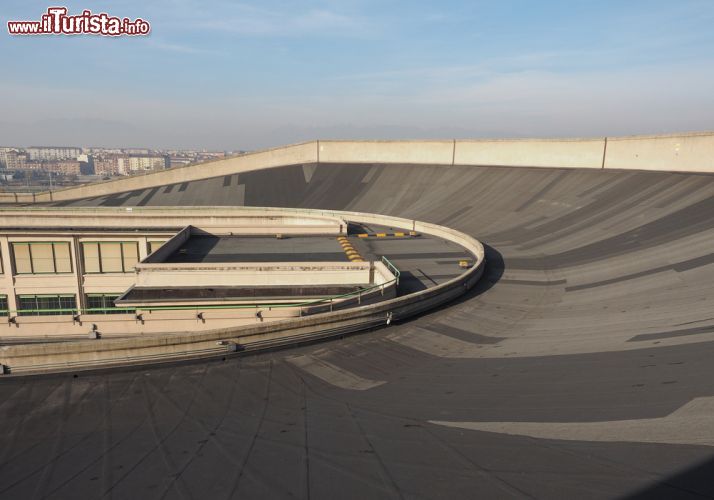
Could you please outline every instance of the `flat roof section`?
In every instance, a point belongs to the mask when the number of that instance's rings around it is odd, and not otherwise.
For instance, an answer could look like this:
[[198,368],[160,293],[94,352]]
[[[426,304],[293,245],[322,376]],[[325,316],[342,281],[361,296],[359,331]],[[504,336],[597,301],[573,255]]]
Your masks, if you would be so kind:
[[[350,242],[365,260],[379,260],[385,255],[401,272],[399,295],[426,289],[459,276],[463,271],[458,265],[459,261],[465,259],[473,261],[473,256],[460,246],[437,237],[422,235],[415,237],[377,237],[361,238],[356,235],[363,231],[373,234],[392,233],[405,230],[379,226],[360,226],[358,230],[351,228]],[[282,238],[258,236],[236,236],[192,235],[182,246],[162,262],[169,263],[216,263],[241,262],[350,262],[336,238],[328,236],[286,236]]]
[[274,237],[192,235],[180,248],[169,256],[164,262],[169,263],[213,263],[236,262],[322,262],[327,261],[348,262],[346,255],[340,246],[335,237],[317,236],[287,236],[281,239]]
[[269,286],[231,287],[192,287],[171,289],[146,287],[134,287],[120,298],[116,303],[130,305],[134,303],[187,301],[191,302],[200,301],[222,301],[254,299],[290,299],[299,298],[305,300],[330,296],[342,295],[359,291],[362,287],[355,285],[320,285],[314,286],[305,285],[301,286]]
[[[378,260],[383,256],[387,257],[399,270],[401,274],[398,290],[399,295],[411,293],[438,285],[457,277],[465,271],[459,267],[459,261],[464,260],[474,262],[474,256],[458,244],[433,236],[422,234],[416,237],[404,236],[389,236],[398,233],[404,233],[404,229],[373,225],[358,224],[350,227],[351,234],[350,241],[358,252],[367,260]],[[373,235],[365,238],[357,236],[365,233]],[[387,236],[375,236],[382,233]]]

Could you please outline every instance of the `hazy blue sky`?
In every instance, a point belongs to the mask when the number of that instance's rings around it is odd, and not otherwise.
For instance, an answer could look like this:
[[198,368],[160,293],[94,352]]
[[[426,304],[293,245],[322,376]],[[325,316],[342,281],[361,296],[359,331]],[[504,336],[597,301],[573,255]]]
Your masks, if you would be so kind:
[[38,19],[50,4],[31,0],[1,0],[0,145],[58,144],[249,149],[317,138],[436,138],[502,136],[595,136],[714,129],[714,0],[624,1],[408,1],[368,0],[251,2],[180,0],[64,1],[72,14],[85,9],[130,18],[142,17],[153,25],[150,37],[110,38],[87,36],[11,37],[5,28],[7,19]]

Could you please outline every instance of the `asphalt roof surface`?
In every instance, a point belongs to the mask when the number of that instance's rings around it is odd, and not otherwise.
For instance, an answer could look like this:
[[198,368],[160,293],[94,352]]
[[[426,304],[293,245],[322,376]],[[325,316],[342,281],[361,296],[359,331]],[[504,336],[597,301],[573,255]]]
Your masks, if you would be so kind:
[[322,236],[288,237],[279,240],[275,236],[269,237],[256,237],[192,235],[181,247],[167,258],[164,262],[177,263],[218,263],[241,262],[284,262],[303,261],[307,262],[336,261],[348,262],[347,256],[338,243],[336,237]]
[[[90,199],[63,205],[235,205],[316,207],[381,213],[444,224],[478,237],[487,247],[487,272],[475,290],[450,305],[402,324],[345,339],[256,356],[110,372],[0,381],[0,417],[5,429],[0,438],[0,492],[9,498],[49,497],[184,498],[714,498],[714,257],[714,176],[652,172],[471,167],[320,165],[309,176],[301,166],[271,169]],[[449,250],[434,248],[434,273],[453,264]]]
[[[273,237],[210,236],[199,235],[190,237],[184,245],[169,256],[164,262],[177,263],[276,262],[320,262],[327,261],[350,262],[335,237],[323,236],[287,237],[280,239]],[[424,235],[413,237],[379,237],[359,238],[355,233],[348,237],[349,241],[365,260],[378,262],[384,255],[401,271],[399,293],[403,294],[426,289],[454,278],[464,271],[458,265],[461,259],[473,260],[473,256],[457,244],[435,237]],[[363,228],[373,234],[377,231],[389,231],[394,232],[393,228],[376,226]]]

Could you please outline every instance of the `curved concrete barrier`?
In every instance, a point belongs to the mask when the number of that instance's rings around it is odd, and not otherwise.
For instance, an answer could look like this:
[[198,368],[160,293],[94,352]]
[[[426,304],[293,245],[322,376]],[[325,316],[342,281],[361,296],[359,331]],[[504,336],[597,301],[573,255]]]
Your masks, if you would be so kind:
[[314,141],[254,152],[222,160],[97,183],[40,193],[0,193],[0,204],[43,203],[101,196],[269,168],[297,165],[374,163],[383,164],[443,165],[571,168],[657,170],[692,172],[714,172],[714,132],[699,132],[668,135],[570,139],[433,140],[413,141]]
[[305,143],[284,146],[271,149],[253,152],[221,160],[194,165],[185,166],[102,182],[72,187],[50,192],[30,193],[0,193],[0,203],[38,203],[99,196],[120,192],[191,181],[265,168],[304,164],[317,162],[317,142],[313,141]]
[[608,139],[604,168],[609,169],[624,169],[693,172],[714,172],[714,133],[693,133],[692,134],[639,136],[612,138]]
[[425,311],[454,299],[473,287],[482,275],[485,261],[484,248],[478,240],[456,230],[434,224],[402,218],[355,212],[304,209],[266,208],[260,209],[278,214],[299,213],[321,216],[339,216],[355,222],[391,226],[438,236],[456,243],[467,249],[474,257],[474,264],[466,272],[447,282],[418,292],[377,303],[344,310],[272,322],[255,326],[242,326],[195,333],[189,332],[167,335],[126,339],[97,340],[62,343],[5,346],[0,349],[0,363],[15,374],[62,371],[212,356],[229,353],[230,346],[239,345],[241,350],[250,350],[270,348],[361,331],[389,324]]
[[605,138],[596,139],[516,139],[455,141],[454,164],[459,165],[506,166],[539,167],[582,168],[602,168],[605,149]]
[[440,165],[453,165],[454,140],[440,141],[322,141],[318,141],[319,153],[318,162],[323,163],[394,163]]

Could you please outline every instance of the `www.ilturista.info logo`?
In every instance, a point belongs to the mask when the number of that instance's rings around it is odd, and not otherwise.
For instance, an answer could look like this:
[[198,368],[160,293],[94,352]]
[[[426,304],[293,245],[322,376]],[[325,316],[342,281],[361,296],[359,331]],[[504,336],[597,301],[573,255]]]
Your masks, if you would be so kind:
[[7,21],[8,34],[15,35],[75,35],[84,34],[106,36],[139,36],[149,34],[151,29],[149,22],[139,18],[133,20],[111,16],[106,13],[93,13],[89,10],[84,10],[80,15],[68,15],[67,7],[49,7],[41,17],[39,21]]

